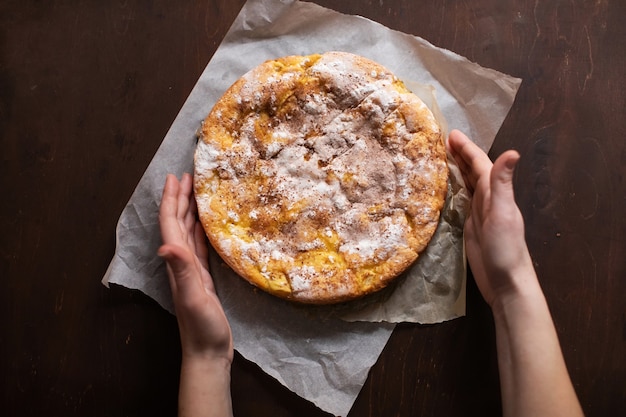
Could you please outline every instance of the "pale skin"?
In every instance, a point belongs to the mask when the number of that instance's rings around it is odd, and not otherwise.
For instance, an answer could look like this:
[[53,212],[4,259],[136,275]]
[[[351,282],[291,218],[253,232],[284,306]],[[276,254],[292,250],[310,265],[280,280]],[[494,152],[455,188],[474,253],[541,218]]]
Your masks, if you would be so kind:
[[[459,166],[472,197],[470,213],[465,223],[465,240],[469,264],[480,292],[492,309],[494,317],[504,416],[511,417],[540,416],[560,416],[577,417],[583,414],[569,377],[549,310],[537,278],[525,240],[523,218],[514,200],[512,177],[519,155],[516,151],[507,151],[492,164],[487,155],[461,132],[452,130],[447,145]],[[158,252],[166,261],[181,336],[182,356],[179,397],[179,416],[232,416],[230,392],[230,369],[233,357],[232,337],[229,325],[214,288],[207,264],[208,254],[206,239],[201,226],[196,219],[196,209],[192,194],[192,177],[186,173],[179,182],[173,174],[167,176],[159,215],[163,245]]]
[[506,151],[492,164],[487,155],[462,133],[458,131],[451,131],[447,146],[460,167],[466,184],[472,196],[470,213],[465,224],[464,234],[469,264],[480,292],[492,309],[496,330],[496,338],[502,397],[503,415],[509,417],[540,416],[562,416],[575,417],[583,414],[566,368],[555,328],[543,293],[540,287],[525,240],[523,217],[514,199],[513,186],[513,173],[520,156],[516,151]]
[[192,194],[192,177],[186,173],[179,182],[175,176],[167,175],[159,215],[163,244],[157,253],[165,259],[180,332],[182,352],[178,415],[184,417],[232,416],[232,406],[230,392],[230,371],[234,353],[230,327],[214,288],[212,278],[208,271],[208,249],[203,229],[196,219],[196,206]]

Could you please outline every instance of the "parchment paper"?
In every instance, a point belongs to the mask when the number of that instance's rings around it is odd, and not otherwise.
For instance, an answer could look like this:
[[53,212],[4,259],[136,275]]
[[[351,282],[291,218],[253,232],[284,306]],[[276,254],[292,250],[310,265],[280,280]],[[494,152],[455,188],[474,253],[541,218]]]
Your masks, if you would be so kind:
[[[171,312],[173,307],[164,265],[155,254],[161,243],[157,215],[163,184],[167,173],[192,172],[195,133],[217,99],[240,76],[265,60],[287,55],[341,50],[362,55],[384,64],[433,107],[440,109],[440,116],[450,127],[463,130],[487,152],[513,101],[521,80],[476,65],[451,52],[437,48],[422,39],[394,31],[362,17],[344,15],[313,4],[295,1],[248,0],[178,115],[120,217],[116,233],[118,248],[102,281],[140,290]],[[347,414],[397,322],[404,321],[432,323],[453,319],[464,314],[465,302],[462,232],[466,200],[461,183],[455,179],[455,169],[452,165],[450,191],[442,223],[451,225],[446,229],[440,228],[434,241],[409,273],[390,289],[362,302],[330,308],[316,308],[297,306],[255,290],[225,266],[215,253],[211,252],[210,265],[218,293],[231,325],[236,349],[292,391],[334,415]],[[448,254],[453,260],[446,260],[441,254]]]

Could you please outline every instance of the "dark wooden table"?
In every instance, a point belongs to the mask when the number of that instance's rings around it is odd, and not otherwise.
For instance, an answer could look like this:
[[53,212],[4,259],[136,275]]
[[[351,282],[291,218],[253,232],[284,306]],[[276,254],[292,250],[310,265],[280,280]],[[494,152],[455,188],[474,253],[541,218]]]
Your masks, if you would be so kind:
[[[114,252],[116,220],[177,113],[241,7],[244,1],[122,1],[102,2],[5,0],[0,5],[0,310],[1,415],[14,416],[154,416],[175,415],[180,351],[175,319],[141,293],[117,287],[107,289],[99,283]],[[481,64],[524,79],[515,103],[496,140],[490,156],[512,147],[523,155],[515,182],[518,200],[526,221],[528,243],[553,314],[571,377],[588,416],[610,416],[626,412],[626,28],[626,2],[619,0],[580,1],[523,0],[423,1],[399,0],[321,0],[317,3],[346,13],[363,15],[392,28],[419,36]],[[394,332],[356,402],[350,416],[493,416],[501,414],[492,317],[470,278],[467,317],[434,326],[400,325]],[[256,366],[237,355],[231,385],[236,416],[319,416],[326,415],[261,372]]]

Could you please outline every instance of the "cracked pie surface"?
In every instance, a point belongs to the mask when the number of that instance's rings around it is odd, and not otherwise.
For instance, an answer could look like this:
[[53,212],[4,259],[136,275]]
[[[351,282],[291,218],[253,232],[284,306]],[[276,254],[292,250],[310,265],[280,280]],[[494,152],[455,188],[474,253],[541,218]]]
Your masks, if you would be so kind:
[[278,297],[303,303],[328,304],[351,300],[382,289],[413,263],[428,244],[437,227],[447,191],[448,172],[443,132],[428,107],[387,69],[371,60],[344,52],[329,52],[318,55],[284,57],[261,64],[236,81],[215,105],[203,123],[194,159],[194,188],[200,220],[213,247],[234,271],[254,285]]

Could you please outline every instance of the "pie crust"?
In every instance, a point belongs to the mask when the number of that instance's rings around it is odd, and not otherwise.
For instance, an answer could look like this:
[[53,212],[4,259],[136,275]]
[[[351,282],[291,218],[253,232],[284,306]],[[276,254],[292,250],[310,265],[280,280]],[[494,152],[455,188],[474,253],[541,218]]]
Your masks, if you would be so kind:
[[268,61],[251,70],[232,85],[215,105],[202,125],[194,159],[194,188],[200,220],[213,247],[233,270],[255,286],[282,298],[304,303],[329,304],[351,300],[382,289],[412,264],[426,247],[436,230],[446,194],[448,169],[442,130],[429,108],[386,68],[366,58],[343,52],[330,52],[307,56],[290,56]]

